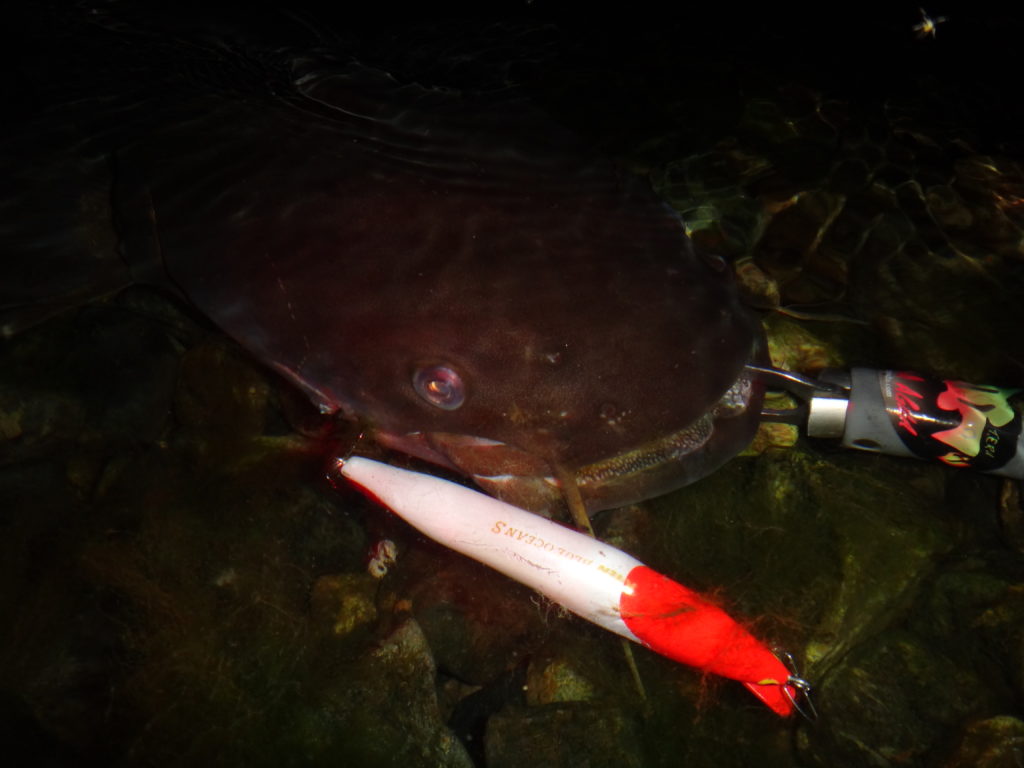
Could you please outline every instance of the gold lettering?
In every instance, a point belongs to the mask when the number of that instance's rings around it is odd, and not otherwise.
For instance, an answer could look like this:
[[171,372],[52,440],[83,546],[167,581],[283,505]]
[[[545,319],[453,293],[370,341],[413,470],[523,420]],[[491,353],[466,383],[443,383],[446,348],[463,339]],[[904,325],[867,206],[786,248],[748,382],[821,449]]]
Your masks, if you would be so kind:
[[599,564],[597,567],[598,570],[612,577],[620,582],[625,582],[625,577],[621,574],[613,569],[603,564]]
[[[491,533],[507,536],[531,546],[589,566],[593,565],[593,560],[559,546],[525,530],[511,527],[508,522],[501,520],[495,520],[490,529]],[[615,571],[599,564],[599,569],[621,582],[625,581],[624,577]]]

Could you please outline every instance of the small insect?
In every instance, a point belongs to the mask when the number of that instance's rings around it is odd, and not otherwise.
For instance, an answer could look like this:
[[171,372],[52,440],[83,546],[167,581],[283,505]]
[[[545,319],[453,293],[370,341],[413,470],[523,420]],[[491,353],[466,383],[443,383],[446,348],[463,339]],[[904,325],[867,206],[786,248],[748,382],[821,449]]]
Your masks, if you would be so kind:
[[385,576],[390,566],[396,562],[397,556],[397,547],[395,543],[388,539],[383,539],[375,544],[371,549],[369,558],[367,564],[367,570],[369,574],[375,578],[380,579]]
[[922,39],[928,36],[936,37],[937,29],[938,24],[948,21],[948,17],[944,16],[939,16],[934,18],[930,17],[923,8],[918,8],[921,15],[921,21],[913,26],[917,38]]

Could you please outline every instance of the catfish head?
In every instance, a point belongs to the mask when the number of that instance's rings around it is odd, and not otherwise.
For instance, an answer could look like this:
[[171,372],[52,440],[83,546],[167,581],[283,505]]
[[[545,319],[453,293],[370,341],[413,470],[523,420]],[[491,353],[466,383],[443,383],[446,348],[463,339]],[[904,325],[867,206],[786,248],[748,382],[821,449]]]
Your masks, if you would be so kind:
[[[736,303],[725,267],[692,253],[686,240],[666,226],[664,246],[673,254],[671,269],[649,257],[658,250],[629,253],[626,272],[605,268],[592,250],[586,271],[566,282],[530,278],[530,271],[514,277],[515,290],[446,281],[446,286],[460,285],[460,295],[446,295],[439,304],[396,313],[405,321],[365,330],[366,362],[359,375],[360,412],[372,415],[375,438],[388,446],[459,471],[499,498],[539,511],[558,504],[568,477],[576,483],[588,510],[594,511],[659,495],[703,477],[745,447],[757,427],[761,389],[744,374],[744,365],[760,356],[759,328]],[[386,360],[373,352],[387,349]]]
[[[460,472],[502,499],[539,512],[561,503],[563,483],[574,479],[590,512],[652,497],[697,480],[747,445],[758,424],[761,390],[743,371],[764,354],[759,323],[740,305],[727,264],[696,252],[679,218],[643,184],[598,161],[572,162],[535,152],[493,160],[473,175],[452,177],[402,165],[317,181],[323,167],[278,168],[275,178],[302,177],[286,218],[259,193],[233,207],[247,212],[215,250],[232,258],[194,259],[211,245],[180,234],[211,230],[170,227],[159,236],[171,275],[192,300],[253,352],[308,392],[322,410],[366,423],[369,434],[387,446]],[[169,195],[157,220],[173,223],[177,206]]]
[[[261,360],[303,389],[323,412],[361,421],[381,444],[464,473],[491,493],[522,506],[540,511],[560,502],[565,483],[575,482],[591,512],[657,495],[704,476],[743,448],[756,429],[762,392],[743,372],[764,354],[760,326],[740,304],[726,263],[695,252],[680,219],[640,180],[585,149],[580,139],[518,96],[470,97],[399,82],[362,66],[278,52],[262,72],[256,54],[226,62],[223,77],[190,81],[187,66],[175,86],[75,100],[76,146],[98,169],[112,168],[111,196],[121,250],[139,279],[164,281]],[[203,73],[225,55],[217,48],[203,58]]]

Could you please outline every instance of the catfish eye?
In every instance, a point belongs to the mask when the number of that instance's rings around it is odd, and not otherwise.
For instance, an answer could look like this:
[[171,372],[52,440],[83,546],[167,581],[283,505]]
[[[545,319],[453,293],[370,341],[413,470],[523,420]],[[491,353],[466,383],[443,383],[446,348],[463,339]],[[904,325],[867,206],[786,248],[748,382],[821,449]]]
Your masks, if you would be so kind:
[[465,400],[465,388],[461,378],[456,371],[446,365],[432,365],[417,369],[413,375],[413,386],[418,395],[430,404],[445,410],[454,410],[459,408]]

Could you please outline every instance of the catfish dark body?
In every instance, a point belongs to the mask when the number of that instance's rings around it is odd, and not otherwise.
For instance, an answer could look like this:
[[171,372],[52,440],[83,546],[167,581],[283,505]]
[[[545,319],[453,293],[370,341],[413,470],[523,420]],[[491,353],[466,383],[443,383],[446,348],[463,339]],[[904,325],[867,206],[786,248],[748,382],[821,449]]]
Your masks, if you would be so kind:
[[64,60],[79,63],[69,83],[43,71],[37,112],[13,137],[3,168],[14,193],[7,198],[0,239],[7,254],[0,317],[7,333],[62,309],[139,281],[157,283],[181,296],[263,362],[302,389],[324,413],[361,421],[382,444],[464,473],[495,495],[537,510],[561,498],[553,477],[573,475],[591,511],[650,497],[700,478],[744,448],[757,425],[761,386],[746,379],[743,366],[763,356],[760,326],[740,304],[728,267],[695,251],[678,216],[640,180],[599,155],[515,89],[471,94],[398,80],[320,39],[315,44],[278,46],[222,23],[135,18],[115,4],[75,20],[62,43]]

